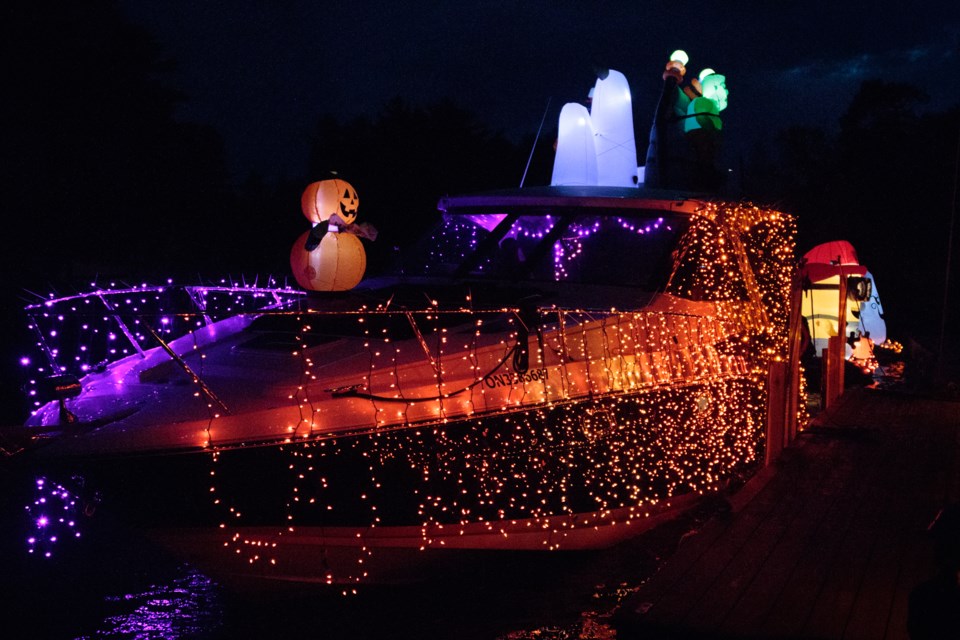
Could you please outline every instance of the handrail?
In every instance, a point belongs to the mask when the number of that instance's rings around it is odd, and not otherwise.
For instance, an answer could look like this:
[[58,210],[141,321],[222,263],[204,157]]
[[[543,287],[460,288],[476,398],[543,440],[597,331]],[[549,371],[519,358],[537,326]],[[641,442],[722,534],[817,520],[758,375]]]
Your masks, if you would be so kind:
[[157,341],[164,350],[193,380],[200,388],[203,393],[220,407],[224,413],[230,414],[229,409],[225,405],[208,386],[170,346],[148,325],[146,328]]

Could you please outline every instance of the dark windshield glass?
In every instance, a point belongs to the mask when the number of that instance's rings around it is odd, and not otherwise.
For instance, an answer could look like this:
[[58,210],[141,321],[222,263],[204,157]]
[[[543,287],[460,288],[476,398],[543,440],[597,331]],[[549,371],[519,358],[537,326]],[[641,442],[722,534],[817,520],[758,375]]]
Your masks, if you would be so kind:
[[509,217],[505,214],[463,215],[452,216],[448,214],[409,264],[409,274],[430,275],[465,276],[513,281],[520,280],[612,285],[640,288],[649,291],[662,290],[670,273],[673,251],[687,226],[687,219],[653,215],[642,217],[621,217],[613,215],[530,215]]

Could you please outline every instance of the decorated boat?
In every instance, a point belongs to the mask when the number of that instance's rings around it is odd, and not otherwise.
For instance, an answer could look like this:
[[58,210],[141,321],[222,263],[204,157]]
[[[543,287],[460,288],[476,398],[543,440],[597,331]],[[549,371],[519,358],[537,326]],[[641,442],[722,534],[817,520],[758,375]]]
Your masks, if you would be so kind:
[[[223,581],[292,581],[343,585],[410,580],[422,567],[461,552],[585,550],[603,548],[633,536],[694,501],[755,470],[764,459],[770,415],[798,419],[798,376],[782,375],[786,363],[795,361],[794,219],[781,211],[723,199],[671,182],[661,151],[690,132],[688,116],[717,131],[717,104],[689,113],[682,60],[672,55],[645,168],[637,165],[627,81],[614,70],[597,79],[592,104],[564,107],[552,185],[445,197],[437,203],[443,218],[416,253],[385,276],[365,277],[364,243],[376,241],[376,231],[363,223],[356,188],[341,176],[309,184],[301,207],[310,225],[290,250],[294,285],[105,286],[70,297],[51,297],[25,309],[37,337],[31,388],[37,404],[26,425],[33,439],[24,455],[36,468],[41,499],[31,506],[37,525],[29,550],[52,554],[51,530],[57,526],[69,533],[101,512],[111,513]],[[46,510],[53,503],[71,515],[55,520]]]

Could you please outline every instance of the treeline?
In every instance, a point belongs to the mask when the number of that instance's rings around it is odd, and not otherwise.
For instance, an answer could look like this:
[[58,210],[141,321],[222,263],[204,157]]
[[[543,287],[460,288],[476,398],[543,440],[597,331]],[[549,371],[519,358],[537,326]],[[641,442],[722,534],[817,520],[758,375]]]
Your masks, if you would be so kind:
[[128,23],[111,2],[60,3],[15,1],[4,9],[2,46],[6,96],[2,103],[4,173],[4,208],[9,231],[4,236],[3,266],[30,280],[84,278],[99,273],[110,275],[116,263],[135,271],[153,273],[158,263],[176,261],[202,245],[218,225],[209,212],[233,209],[221,138],[213,128],[175,121],[174,107],[186,97],[160,79],[172,66],[148,33]]
[[[942,319],[953,336],[950,324],[960,320],[958,277],[960,256],[953,255],[949,292],[945,292],[951,223],[957,208],[958,161],[960,157],[960,104],[945,111],[926,111],[927,95],[917,86],[874,80],[864,81],[837,123],[828,123],[833,134],[824,129],[791,127],[781,132],[772,148],[754,150],[744,181],[748,196],[775,204],[798,217],[799,255],[822,242],[842,239],[853,243],[859,257],[875,276],[891,335],[903,341],[913,336],[935,347]],[[945,293],[949,302],[946,316],[941,315]]]
[[[230,181],[221,136],[210,126],[179,122],[174,116],[177,105],[188,98],[164,80],[176,61],[168,60],[150,34],[128,23],[113,2],[58,3],[13,1],[0,24],[8,90],[0,115],[4,128],[4,209],[7,227],[1,254],[8,287],[34,287],[112,277],[149,280],[171,276],[180,280],[254,273],[286,277],[290,246],[306,227],[298,212],[300,195],[306,184],[337,172],[359,190],[361,219],[377,227],[381,237],[369,245],[370,269],[377,270],[437,219],[436,204],[442,195],[498,188],[549,183],[555,132],[548,123],[527,170],[534,135],[517,143],[486,127],[473,113],[452,101],[416,106],[395,98],[374,116],[341,121],[318,112],[310,158],[301,175],[270,182],[253,176],[237,185]],[[910,332],[939,322],[950,219],[955,207],[960,111],[925,112],[923,91],[914,86],[864,81],[832,134],[820,129],[787,128],[769,147],[756,149],[744,160],[740,196],[775,205],[799,217],[799,253],[824,240],[849,239],[875,274],[892,324]],[[638,132],[640,158],[647,143]]]
[[468,110],[448,100],[424,106],[413,106],[396,97],[374,118],[359,117],[343,123],[329,116],[321,117],[314,131],[306,175],[310,181],[327,178],[334,172],[357,188],[360,199],[360,217],[375,226],[380,234],[377,241],[368,245],[372,268],[390,264],[393,254],[412,244],[439,218],[437,203],[442,195],[520,186],[527,159],[519,146],[500,134],[491,131]]
[[444,193],[519,184],[525,158],[516,145],[485,128],[472,114],[450,101],[417,108],[394,99],[374,118],[340,122],[319,113],[313,137],[311,160],[300,175],[269,183],[253,174],[236,185],[230,180],[222,137],[212,126],[181,122],[173,114],[185,96],[166,80],[176,63],[166,58],[150,34],[126,21],[113,1],[58,4],[49,0],[12,2],[0,23],[7,94],[0,106],[4,132],[2,150],[5,168],[3,202],[8,228],[0,256],[8,285],[32,288],[121,277],[136,279],[218,277],[242,272],[286,276],[290,246],[306,226],[299,212],[300,193],[308,183],[336,172],[359,189],[362,219],[381,229],[381,240],[370,247],[372,268],[435,220],[437,198]]

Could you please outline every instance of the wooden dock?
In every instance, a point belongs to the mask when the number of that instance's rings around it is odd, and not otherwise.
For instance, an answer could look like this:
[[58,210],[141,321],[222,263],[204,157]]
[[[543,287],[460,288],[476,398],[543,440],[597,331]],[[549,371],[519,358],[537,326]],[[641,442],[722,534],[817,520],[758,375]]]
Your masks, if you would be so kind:
[[905,394],[857,388],[848,390],[833,409],[818,416],[776,462],[731,498],[731,511],[708,520],[698,532],[685,538],[659,571],[622,602],[613,618],[618,638],[907,638],[908,595],[918,584],[934,575],[933,542],[927,527],[944,505],[960,501],[960,403]]

